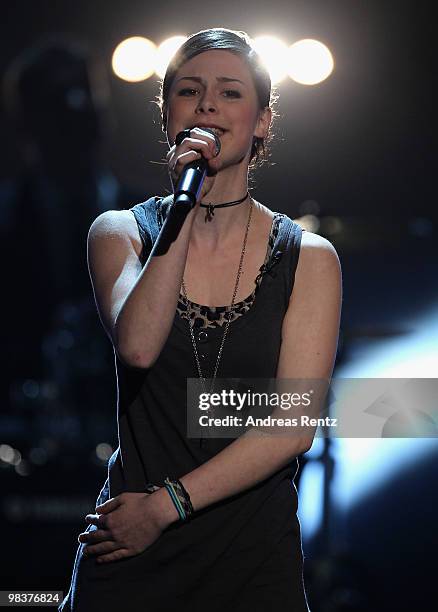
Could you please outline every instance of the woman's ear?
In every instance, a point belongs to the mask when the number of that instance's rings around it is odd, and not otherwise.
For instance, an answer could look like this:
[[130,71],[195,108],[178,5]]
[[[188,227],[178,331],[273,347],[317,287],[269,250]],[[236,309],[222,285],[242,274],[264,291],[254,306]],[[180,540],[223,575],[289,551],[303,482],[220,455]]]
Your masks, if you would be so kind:
[[256,127],[254,131],[254,136],[261,138],[267,138],[272,119],[272,112],[271,108],[267,106],[259,111],[259,115]]

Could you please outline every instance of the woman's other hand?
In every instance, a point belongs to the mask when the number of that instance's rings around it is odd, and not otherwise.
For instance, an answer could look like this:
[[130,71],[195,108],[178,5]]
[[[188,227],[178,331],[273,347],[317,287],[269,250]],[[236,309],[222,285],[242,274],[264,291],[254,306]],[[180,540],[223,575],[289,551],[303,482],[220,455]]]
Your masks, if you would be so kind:
[[[166,491],[164,497],[161,490],[151,494],[143,493],[125,492],[96,507],[96,514],[90,514],[85,517],[87,523],[95,525],[98,529],[82,533],[78,536],[78,541],[85,544],[83,553],[86,557],[97,554],[97,563],[113,561],[139,554],[156,541],[164,530],[172,521],[177,519],[169,497]],[[166,504],[163,508],[163,500]]]

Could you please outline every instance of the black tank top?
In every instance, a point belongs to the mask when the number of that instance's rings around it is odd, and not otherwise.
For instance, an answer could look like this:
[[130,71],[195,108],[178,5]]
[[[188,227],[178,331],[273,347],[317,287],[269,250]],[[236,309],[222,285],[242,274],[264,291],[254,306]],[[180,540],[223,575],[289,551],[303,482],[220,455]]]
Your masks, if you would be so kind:
[[[233,440],[215,439],[205,440],[202,449],[197,439],[188,439],[186,433],[186,379],[198,377],[188,323],[185,316],[183,303],[180,299],[169,337],[153,367],[146,371],[128,368],[115,356],[118,385],[118,403],[119,447],[110,460],[109,471],[110,492],[113,497],[122,491],[143,491],[146,484],[162,484],[166,476],[178,478],[210,458]],[[267,246],[267,258],[260,271],[253,294],[235,306],[217,375],[224,378],[275,378],[281,343],[281,328],[292,290],[301,240],[301,227],[283,213],[275,213],[271,233],[275,230],[275,240],[271,247]],[[141,260],[144,265],[157,238],[168,209],[172,202],[171,198],[154,197],[131,208],[136,219],[143,244]],[[206,327],[202,322],[201,329],[195,336],[204,376],[212,376],[223,333],[222,325]],[[252,306],[241,316],[236,317],[249,302]],[[290,477],[295,473],[297,466],[295,461],[289,472]],[[203,305],[204,312],[213,310]]]
[[[297,492],[293,481],[299,462],[295,459],[270,477],[247,490],[195,512],[190,521],[172,523],[150,547],[135,557],[101,565],[82,557],[82,548],[78,548],[71,588],[63,610],[149,610],[153,612],[163,612],[173,608],[191,612],[231,610],[235,612],[265,612],[269,609],[308,612],[302,577],[303,560],[299,522],[297,516]],[[147,371],[126,367],[115,354],[118,388],[118,422],[119,446],[109,461],[107,479],[97,499],[100,503],[125,491],[143,492],[148,484],[162,486],[165,477],[180,478],[220,452],[232,439],[205,439],[201,447],[198,439],[189,439],[186,434],[186,379],[198,377],[188,323],[177,309],[170,333],[156,362]],[[275,378],[281,343],[281,329],[293,287],[301,240],[302,229],[285,214],[275,213],[275,236],[257,282],[257,291],[249,309],[231,321],[217,377]],[[172,199],[153,197],[131,209],[136,218],[143,243],[142,264],[146,262]],[[221,325],[204,327],[196,332],[204,375],[211,377],[223,332]]]

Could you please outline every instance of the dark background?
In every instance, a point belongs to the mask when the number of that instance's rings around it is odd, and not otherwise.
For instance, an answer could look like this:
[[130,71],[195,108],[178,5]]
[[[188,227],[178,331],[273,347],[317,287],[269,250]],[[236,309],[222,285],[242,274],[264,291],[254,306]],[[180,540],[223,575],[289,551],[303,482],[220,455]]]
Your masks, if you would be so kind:
[[[166,151],[157,108],[153,102],[159,91],[156,77],[133,85],[112,75],[110,61],[115,45],[128,36],[143,35],[158,43],[169,36],[222,26],[258,35],[270,33],[290,44],[302,38],[317,38],[332,50],[336,69],[326,81],[309,88],[287,79],[277,87],[280,95],[271,162],[254,175],[255,197],[261,202],[298,220],[311,211],[319,218],[320,232],[335,244],[343,266],[344,302],[336,372],[367,377],[368,355],[406,337],[420,356],[425,335],[437,339],[437,229],[435,121],[436,47],[428,3],[384,1],[207,2],[163,3],[157,7],[136,1],[17,2],[8,6],[0,48],[0,70],[4,76],[14,59],[26,49],[54,34],[86,43],[97,68],[97,76],[107,95],[100,110],[92,172],[104,172],[117,186],[117,197],[109,201],[108,208],[125,208],[169,189],[165,167],[159,163]],[[71,258],[73,288],[54,288],[47,271],[54,254],[43,253],[44,226],[37,225],[41,205],[40,184],[24,162],[23,146],[3,95],[0,159],[0,214],[3,264],[2,369],[5,373],[0,424],[0,461],[3,558],[0,589],[68,589],[77,537],[105,479],[107,455],[117,446],[115,381],[111,348],[95,312],[86,267],[86,231],[98,211],[86,208],[78,182],[89,175],[75,170],[86,165],[74,133],[58,131],[56,114],[45,119],[54,131],[51,150],[58,169],[65,166],[64,187],[50,201],[55,208],[48,222],[70,244]],[[436,446],[416,456],[407,439],[401,452],[412,460],[342,515],[332,504],[330,530],[323,520],[318,532],[304,539],[307,591],[313,612],[352,610],[433,610],[434,606],[434,556],[436,541]],[[405,369],[400,376],[435,377],[438,360],[430,359],[428,370]],[[303,460],[303,474],[312,461],[322,463],[328,483],[331,463],[317,452]],[[376,365],[374,376],[385,375]],[[29,108],[38,106],[30,95]]]

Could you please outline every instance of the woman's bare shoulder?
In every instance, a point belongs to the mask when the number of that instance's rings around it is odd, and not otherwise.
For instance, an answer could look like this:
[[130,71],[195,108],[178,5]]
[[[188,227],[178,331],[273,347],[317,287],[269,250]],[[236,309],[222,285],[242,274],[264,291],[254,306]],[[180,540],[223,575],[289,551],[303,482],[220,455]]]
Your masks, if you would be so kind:
[[333,245],[329,240],[320,235],[306,230],[302,232],[301,243],[301,247],[305,250],[309,250],[311,251],[336,253],[335,247]]
[[336,250],[332,243],[324,237],[309,231],[303,231],[301,239],[300,252],[297,270],[297,276],[301,276],[308,280],[312,278],[316,281],[339,276],[341,272],[341,267],[339,258]]
[[256,209],[261,219],[265,218],[271,219],[275,216],[275,212],[269,209],[267,206],[252,198],[256,207]]
[[131,210],[127,209],[125,210],[110,210],[102,212],[93,222],[90,227],[88,237],[89,241],[105,239],[105,241],[130,241],[138,255],[142,252],[142,243],[135,217]]

